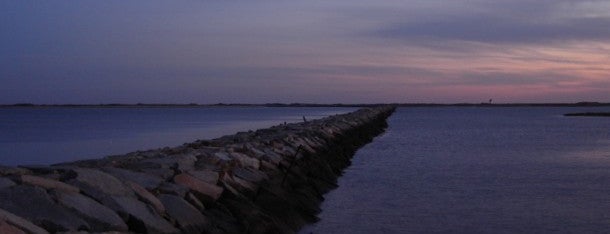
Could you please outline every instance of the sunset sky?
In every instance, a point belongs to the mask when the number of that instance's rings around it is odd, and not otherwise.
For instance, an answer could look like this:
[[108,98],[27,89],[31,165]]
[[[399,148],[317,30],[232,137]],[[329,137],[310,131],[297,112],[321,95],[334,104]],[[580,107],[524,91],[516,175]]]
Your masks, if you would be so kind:
[[169,1],[69,0],[46,1],[0,1],[0,104],[25,102],[36,103],[219,103],[313,102],[324,103],[433,102],[448,103],[485,101],[492,98],[497,102],[547,102],[610,101],[610,1],[540,0],[468,0],[375,1],[371,0],[319,1]]

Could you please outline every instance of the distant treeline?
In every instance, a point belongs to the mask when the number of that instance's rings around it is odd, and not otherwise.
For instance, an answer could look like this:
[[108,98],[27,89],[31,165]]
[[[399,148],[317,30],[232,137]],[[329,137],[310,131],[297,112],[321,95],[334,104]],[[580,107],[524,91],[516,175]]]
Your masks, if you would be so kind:
[[121,103],[93,104],[44,104],[20,103],[5,105],[0,105],[0,107],[253,107],[257,106],[270,107],[370,107],[384,105],[391,105],[401,107],[437,107],[460,106],[505,107],[561,107],[604,106],[610,106],[610,103],[592,102],[579,102],[575,103],[455,103],[451,104],[429,103],[387,103],[365,104],[344,104],[340,103],[332,104],[304,103],[274,103],[258,104],[236,103],[197,104],[197,103],[181,104],[145,103],[127,104]]

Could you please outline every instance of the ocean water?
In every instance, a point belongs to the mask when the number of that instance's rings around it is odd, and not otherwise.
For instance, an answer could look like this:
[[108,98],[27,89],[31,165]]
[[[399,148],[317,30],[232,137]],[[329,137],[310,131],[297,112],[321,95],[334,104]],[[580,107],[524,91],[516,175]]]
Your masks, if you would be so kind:
[[510,108],[449,107],[445,108],[400,108],[389,119],[388,131],[357,152],[350,166],[339,180],[339,187],[326,195],[318,223],[304,228],[300,233],[608,233],[610,229],[610,118],[588,117],[563,117],[562,113],[588,111],[610,111],[610,108],[534,108],[520,107]]
[[300,122],[304,116],[308,119],[315,119],[335,114],[346,113],[357,108],[308,108],[272,107],[212,107],[190,108],[60,108],[0,108],[0,165],[42,165],[84,159],[98,158],[109,155],[121,154],[139,150],[175,146],[200,139],[210,139],[238,132],[268,127],[286,122]]

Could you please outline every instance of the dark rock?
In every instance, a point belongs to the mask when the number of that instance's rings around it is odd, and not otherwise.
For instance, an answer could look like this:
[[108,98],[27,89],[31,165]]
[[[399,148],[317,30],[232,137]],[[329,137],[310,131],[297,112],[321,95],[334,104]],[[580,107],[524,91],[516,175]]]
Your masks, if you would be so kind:
[[93,231],[127,231],[128,227],[123,221],[115,212],[92,199],[77,193],[69,193],[58,191],[52,192],[52,194],[60,204],[71,209],[81,217],[87,220],[91,226]]
[[[35,165],[21,165],[23,166],[18,166],[23,169],[27,169],[27,171],[30,171],[36,174],[54,174],[62,172],[74,167],[74,166],[63,165],[59,166],[36,165]],[[25,173],[28,174],[30,173]]]
[[169,168],[143,168],[145,169],[140,169],[141,172],[155,176],[162,178],[164,180],[170,179],[171,178],[175,175],[175,171],[173,169]]
[[131,170],[142,171],[146,169],[171,169],[172,165],[165,165],[158,162],[150,161],[149,162],[150,158],[146,160],[140,160],[133,162],[131,162],[124,166],[126,168],[130,168]]
[[92,169],[79,168],[71,170],[76,174],[76,177],[66,182],[80,188],[84,193],[94,198],[98,201],[109,195],[114,196],[134,196],[133,191],[118,179],[108,174],[101,171]]
[[15,185],[15,183],[11,180],[7,178],[4,177],[0,177],[0,189],[2,189],[10,187]]
[[5,175],[3,176],[10,175],[20,175],[32,173],[28,170],[23,168],[16,167],[12,167],[4,166],[0,165],[0,175]]
[[271,150],[266,150],[264,155],[261,157],[262,159],[270,162],[276,165],[279,164],[279,163],[282,159],[281,155],[278,154]]
[[[242,196],[240,192],[230,184],[226,181],[225,177],[224,177],[220,180],[220,182],[222,186],[225,190],[226,192],[224,193],[228,193],[234,196]],[[226,177],[227,179],[229,176]]]
[[29,184],[35,186],[42,187],[46,189],[54,189],[75,193],[79,193],[80,191],[78,188],[60,181],[45,178],[32,175],[22,175],[18,177],[17,177],[20,182],[24,184]]
[[232,160],[228,153],[224,152],[217,152],[213,154],[213,157],[217,159],[220,163],[227,163]]
[[[238,190],[239,193],[253,194],[257,190],[257,186],[256,185],[245,180],[241,179],[238,177],[233,177],[226,175],[221,179],[225,185],[229,185],[234,188]],[[236,191],[232,191],[233,194]]]
[[187,187],[195,193],[201,199],[211,202],[216,201],[221,195],[223,191],[223,188],[203,181],[185,173],[174,176],[174,182]]
[[258,169],[260,166],[260,161],[257,159],[241,153],[235,152],[231,152],[230,155],[233,158],[238,161],[242,165],[245,167],[250,167],[256,169]]
[[209,222],[206,217],[201,214],[198,210],[186,201],[178,196],[172,195],[167,195],[163,194],[158,197],[167,208],[167,212],[169,216],[175,220],[179,224],[181,229],[183,233],[202,233],[205,229]]
[[258,149],[253,146],[251,145],[253,144],[246,143],[246,148],[251,152],[252,152],[255,157],[260,158],[264,156],[265,154],[266,153]]
[[296,148],[294,148],[288,145],[284,145],[281,149],[279,149],[282,153],[284,155],[288,155],[293,156],[297,153]]
[[164,180],[160,177],[156,176],[139,172],[132,171],[120,168],[111,167],[107,167],[102,169],[105,172],[123,181],[131,181],[136,183],[147,189],[152,190],[157,188]]
[[236,176],[242,179],[246,180],[250,182],[258,183],[260,182],[268,179],[267,175],[257,170],[252,170],[244,168],[234,168],[232,172],[234,176]]
[[90,230],[88,223],[78,217],[73,213],[54,202],[44,189],[25,185],[19,185],[13,187],[0,190],[0,208],[19,216],[23,217],[40,226],[52,232],[61,231],[65,231]]
[[19,228],[10,224],[3,220],[0,220],[0,233],[5,234],[28,234]]
[[222,165],[227,164],[225,163],[229,161],[221,161],[217,158],[215,156],[209,155],[204,155],[198,158],[200,159],[195,163],[195,170],[211,170],[213,171],[218,170],[222,168]]
[[0,220],[3,220],[9,224],[27,232],[27,233],[38,234],[47,234],[48,232],[40,227],[39,227],[27,220],[9,212],[2,209],[0,209]]
[[264,160],[261,160],[261,171],[267,171],[265,172],[272,171],[276,171],[280,169],[275,165],[271,163]]
[[160,214],[166,213],[165,212],[165,208],[161,201],[147,190],[139,185],[130,181],[126,181],[126,183],[136,194],[140,199],[141,200],[149,204]]
[[231,212],[222,205],[218,205],[218,206],[206,211],[205,215],[211,219],[212,225],[215,229],[208,232],[213,233],[247,233],[240,226],[239,221],[231,213]]
[[189,190],[189,188],[185,186],[173,183],[165,182],[158,188],[159,192],[166,194],[172,194],[177,195],[181,197],[185,197],[185,196]]
[[144,160],[138,163],[139,167],[145,169],[169,169],[188,170],[192,170],[197,159],[195,156],[188,154],[184,155],[174,155],[156,158],[152,158]]
[[215,184],[218,182],[219,174],[219,173],[214,171],[208,170],[197,170],[193,171],[187,171],[188,174],[191,175],[196,178],[211,184]]
[[186,196],[184,196],[185,200],[187,201],[196,208],[201,211],[204,211],[205,209],[205,207],[201,201],[193,194],[189,192],[189,193],[186,194]]
[[187,155],[172,155],[171,158],[175,160],[176,160],[177,168],[177,169],[181,171],[192,170],[194,169],[194,165],[197,160],[197,158],[195,156],[190,154],[185,154]]
[[178,233],[179,231],[169,223],[158,215],[152,208],[132,197],[122,196],[114,196],[110,197],[107,197],[102,203],[119,213],[127,222],[130,231],[141,233]]
[[228,199],[225,201],[225,205],[232,215],[239,220],[246,229],[245,233],[291,233],[295,232],[288,227],[277,222],[267,215],[261,212],[259,208],[254,204],[246,200],[240,199],[236,200],[232,199]]

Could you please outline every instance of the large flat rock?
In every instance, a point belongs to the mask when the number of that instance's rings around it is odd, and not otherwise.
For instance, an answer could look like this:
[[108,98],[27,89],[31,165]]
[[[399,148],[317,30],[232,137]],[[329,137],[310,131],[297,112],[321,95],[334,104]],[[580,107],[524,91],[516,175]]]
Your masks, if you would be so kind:
[[192,171],[188,171],[187,173],[205,182],[212,184],[217,184],[219,177],[219,173],[211,170],[194,170]]
[[23,218],[2,209],[0,209],[0,220],[2,220],[9,224],[22,230],[28,233],[35,234],[48,234],[48,232],[40,227]]
[[213,202],[217,200],[221,195],[223,191],[223,188],[213,184],[208,183],[202,180],[200,180],[186,173],[182,173],[174,177],[174,182],[181,185],[187,187],[202,199],[208,202]]
[[79,168],[70,170],[75,174],[75,177],[67,182],[81,189],[86,194],[98,200],[102,200],[105,196],[135,196],[132,190],[117,178],[109,174],[103,172],[99,170],[83,168]]
[[79,193],[80,191],[78,188],[60,181],[32,175],[22,175],[18,177],[20,182],[25,184],[29,184],[35,186],[42,187],[46,189],[53,189],[67,191],[65,192]]
[[245,167],[250,167],[255,169],[259,169],[260,165],[260,161],[257,159],[241,153],[235,152],[231,152],[230,155],[233,159],[237,160],[239,163]]
[[19,216],[29,220],[35,224],[51,232],[64,231],[90,230],[90,225],[75,214],[67,209],[55,203],[45,190],[41,188],[24,185],[19,185],[13,187],[0,190],[0,208]]
[[161,194],[159,198],[163,204],[167,207],[167,212],[169,216],[177,222],[180,226],[181,231],[184,233],[203,233],[206,227],[209,223],[208,219],[197,210],[196,208],[180,197],[173,195]]
[[0,220],[0,233],[5,234],[28,234],[19,228],[13,225],[8,223],[4,220]]
[[126,181],[126,183],[136,194],[138,198],[152,206],[159,214],[161,214],[165,213],[165,208],[161,201],[151,193],[143,187],[136,183],[130,181]]
[[6,188],[16,185],[13,181],[9,179],[4,177],[0,177],[0,189]]
[[242,179],[249,181],[249,182],[258,183],[268,179],[267,175],[257,170],[252,170],[245,168],[234,168],[232,172],[233,172],[233,175]]
[[228,175],[225,175],[222,179],[222,180],[225,184],[226,185],[230,185],[230,186],[239,190],[239,192],[247,193],[251,194],[255,192],[258,188],[256,184],[250,182],[235,176],[232,177]]
[[165,182],[159,186],[158,191],[165,194],[172,194],[177,195],[181,197],[184,197],[190,190],[188,187],[178,184],[167,182]]
[[123,181],[130,181],[134,182],[147,189],[152,190],[157,188],[163,181],[161,177],[153,175],[140,172],[133,171],[120,168],[111,167],[107,167],[102,169],[105,172]]
[[56,191],[51,193],[60,204],[72,210],[84,219],[88,221],[93,231],[127,231],[128,227],[118,215],[112,210],[92,199],[77,193],[68,193],[60,191]]
[[131,231],[142,233],[179,233],[179,230],[172,225],[155,212],[153,208],[146,205],[135,198],[124,196],[114,196],[104,199],[103,203],[120,214],[127,221]]

